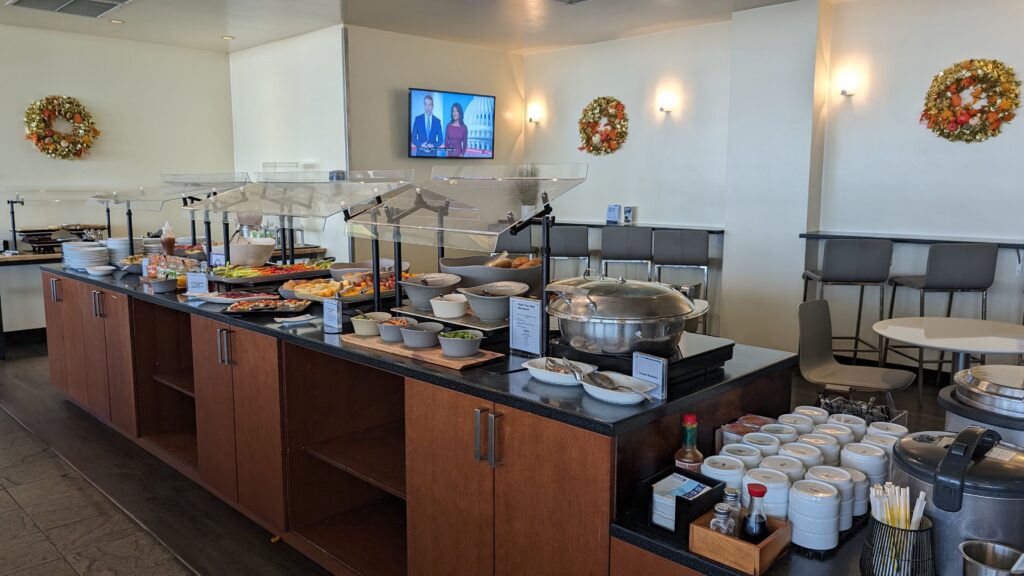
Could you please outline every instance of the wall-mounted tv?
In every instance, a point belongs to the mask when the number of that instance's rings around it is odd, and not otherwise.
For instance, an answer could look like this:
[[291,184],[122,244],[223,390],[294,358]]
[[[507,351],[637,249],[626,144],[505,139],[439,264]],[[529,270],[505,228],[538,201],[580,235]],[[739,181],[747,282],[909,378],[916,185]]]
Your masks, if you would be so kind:
[[492,159],[494,155],[494,128],[495,96],[409,88],[409,132],[408,157],[431,157]]

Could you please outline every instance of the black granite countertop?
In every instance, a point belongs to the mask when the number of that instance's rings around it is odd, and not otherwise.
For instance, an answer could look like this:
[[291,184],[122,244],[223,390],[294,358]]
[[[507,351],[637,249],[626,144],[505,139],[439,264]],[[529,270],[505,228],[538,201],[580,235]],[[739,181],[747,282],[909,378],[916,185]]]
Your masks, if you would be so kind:
[[[481,367],[460,371],[368,349],[345,346],[338,335],[323,332],[322,315],[318,305],[309,312],[320,316],[307,325],[288,329],[266,317],[241,318],[224,314],[225,305],[194,301],[177,294],[154,294],[141,284],[139,275],[118,272],[111,276],[95,277],[57,265],[41,266],[44,271],[89,283],[162,306],[211,318],[224,323],[279,338],[283,341],[344,359],[420,380],[540,415],[608,436],[613,436],[669,415],[681,412],[697,402],[747,384],[764,373],[793,366],[797,358],[792,353],[743,345],[735,345],[733,357],[723,368],[706,376],[670,387],[668,399],[652,403],[647,402],[633,406],[620,406],[604,403],[589,396],[579,387],[552,386],[532,379],[527,372],[504,373],[518,368],[527,358],[513,355]],[[706,338],[699,335],[687,334],[687,338]]]

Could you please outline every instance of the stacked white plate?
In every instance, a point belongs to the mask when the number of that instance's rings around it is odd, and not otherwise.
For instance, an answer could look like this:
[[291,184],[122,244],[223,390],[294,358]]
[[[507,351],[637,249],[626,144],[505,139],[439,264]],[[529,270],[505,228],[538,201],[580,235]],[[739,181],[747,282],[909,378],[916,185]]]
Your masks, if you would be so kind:
[[792,543],[813,550],[830,550],[838,545],[840,498],[838,490],[829,484],[814,480],[801,480],[792,485],[789,495],[789,520],[792,524]]
[[839,531],[844,531],[850,529],[852,525],[853,511],[855,499],[854,482],[851,474],[841,468],[826,466],[817,466],[807,471],[806,479],[823,482],[836,488],[840,496]]
[[[115,263],[130,255],[131,245],[129,238],[125,237],[115,237],[106,240],[106,245],[110,253],[110,260]],[[137,255],[143,252],[143,238],[136,238],[134,241],[134,251]]]
[[109,263],[109,254],[108,249],[94,242],[67,242],[62,245],[63,262],[63,266],[74,269],[84,269],[88,267],[99,266],[105,265]]
[[160,238],[143,238],[143,253],[146,255],[158,255],[163,254],[162,242]]

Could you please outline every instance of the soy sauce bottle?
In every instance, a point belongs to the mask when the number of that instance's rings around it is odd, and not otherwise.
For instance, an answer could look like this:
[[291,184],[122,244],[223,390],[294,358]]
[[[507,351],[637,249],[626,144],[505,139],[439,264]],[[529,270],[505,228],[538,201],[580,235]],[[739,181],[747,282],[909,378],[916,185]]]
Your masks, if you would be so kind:
[[769,533],[766,516],[764,512],[763,499],[767,491],[767,487],[761,484],[751,483],[747,487],[750,498],[750,507],[744,519],[743,524],[741,538],[754,544],[758,544],[766,538]]

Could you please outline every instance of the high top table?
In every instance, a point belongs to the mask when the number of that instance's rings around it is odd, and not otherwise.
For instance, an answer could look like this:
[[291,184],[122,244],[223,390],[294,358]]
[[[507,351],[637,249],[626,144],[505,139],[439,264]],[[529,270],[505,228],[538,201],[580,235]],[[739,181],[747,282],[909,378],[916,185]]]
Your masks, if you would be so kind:
[[[882,357],[890,339],[918,347],[953,352],[953,373],[968,368],[971,354],[1000,354],[1017,355],[1024,354],[1024,326],[1010,323],[987,320],[939,317],[906,317],[878,321],[872,327],[884,340]],[[923,390],[919,375],[918,387],[919,401]]]

